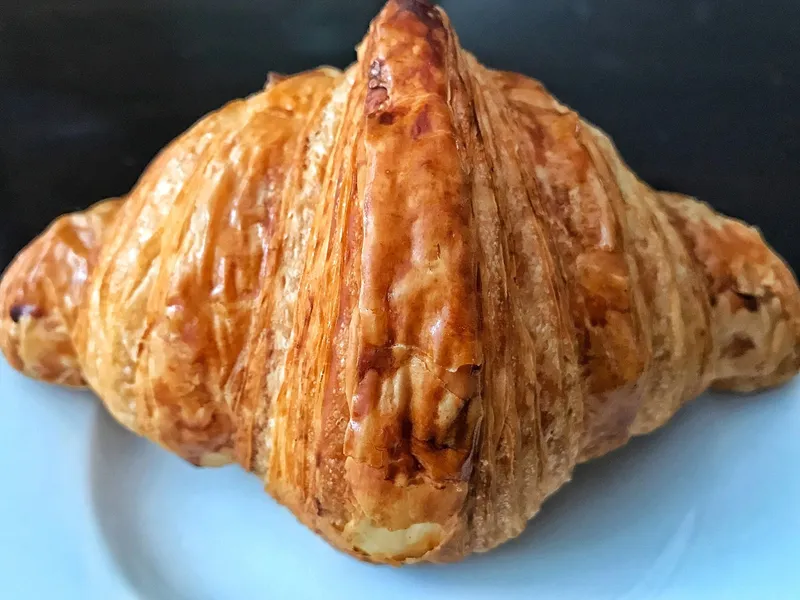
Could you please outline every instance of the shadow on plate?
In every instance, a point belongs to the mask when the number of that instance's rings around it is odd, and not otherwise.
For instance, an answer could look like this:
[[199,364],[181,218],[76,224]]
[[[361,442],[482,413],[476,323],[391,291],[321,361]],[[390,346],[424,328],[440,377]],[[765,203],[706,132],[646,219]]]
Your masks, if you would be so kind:
[[[445,597],[458,591],[458,598],[484,597],[499,586],[509,592],[559,593],[559,597],[632,598],[666,588],[715,498],[714,494],[730,474],[731,449],[740,433],[752,426],[753,414],[774,412],[784,399],[765,394],[763,398],[705,396],[680,412],[668,427],[636,440],[612,454],[577,468],[573,480],[547,502],[522,535],[487,554],[475,555],[454,565],[422,565],[402,569],[384,568],[363,564],[331,549],[264,494],[260,481],[236,468],[197,469],[121,428],[105,413],[97,420],[92,447],[92,491],[96,514],[108,546],[131,585],[150,598],[186,599],[297,595],[299,589],[326,591],[352,589],[355,580],[363,597],[406,598],[409,585],[421,593]],[[315,577],[298,580],[311,567]]]

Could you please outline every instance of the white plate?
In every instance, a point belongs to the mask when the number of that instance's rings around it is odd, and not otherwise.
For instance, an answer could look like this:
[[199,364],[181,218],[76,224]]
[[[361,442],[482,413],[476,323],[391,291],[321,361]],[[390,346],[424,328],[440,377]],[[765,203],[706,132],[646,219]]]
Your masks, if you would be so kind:
[[260,482],[236,468],[197,469],[117,426],[91,394],[60,389],[23,378],[0,360],[0,596],[5,599],[125,599],[172,600],[302,598],[364,600],[508,598],[621,599],[690,598],[800,599],[800,380],[775,391],[747,397],[708,395],[683,410],[665,429],[577,470],[573,481],[550,501],[521,537],[492,552],[455,565],[397,568],[368,566],[334,551],[263,493]]

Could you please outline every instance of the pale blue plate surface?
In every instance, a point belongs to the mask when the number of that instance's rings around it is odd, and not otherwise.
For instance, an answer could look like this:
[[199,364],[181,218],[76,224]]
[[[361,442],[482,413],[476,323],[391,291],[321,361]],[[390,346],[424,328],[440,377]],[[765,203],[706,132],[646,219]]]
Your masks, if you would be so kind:
[[290,598],[377,600],[504,598],[533,599],[800,599],[800,380],[775,391],[747,397],[708,395],[682,411],[667,428],[577,470],[574,480],[550,501],[521,537],[495,551],[455,565],[393,568],[364,565],[331,549],[262,492],[260,482],[236,468],[196,469],[117,426],[92,395],[39,384],[17,374],[0,358],[0,597],[4,599],[93,599],[204,600]]

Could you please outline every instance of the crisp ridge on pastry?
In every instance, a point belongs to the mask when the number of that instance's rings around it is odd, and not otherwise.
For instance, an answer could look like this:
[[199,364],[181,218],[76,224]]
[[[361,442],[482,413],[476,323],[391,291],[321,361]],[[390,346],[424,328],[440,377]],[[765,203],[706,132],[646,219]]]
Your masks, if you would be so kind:
[[799,371],[800,297],[794,276],[754,229],[685,196],[655,192],[627,169],[607,136],[554,99],[538,82],[521,75],[487,69],[461,48],[444,12],[420,0],[389,0],[358,49],[358,61],[343,72],[326,67],[290,77],[272,76],[264,90],[206,116],[161,152],[128,195],[61,217],[15,258],[0,284],[0,346],[12,366],[35,378],[94,390],[118,422],[199,466],[237,463],[263,480],[267,491],[334,546],[374,562],[450,561],[497,545],[519,534],[546,498],[568,481],[575,466],[663,425],[685,402],[709,387],[746,391],[782,383]]

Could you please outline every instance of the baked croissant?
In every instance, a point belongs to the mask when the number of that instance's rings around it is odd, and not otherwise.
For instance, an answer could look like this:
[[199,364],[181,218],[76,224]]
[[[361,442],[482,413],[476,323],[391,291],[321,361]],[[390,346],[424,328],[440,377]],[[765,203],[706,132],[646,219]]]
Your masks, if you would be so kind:
[[785,382],[799,370],[800,296],[793,274],[753,229],[685,196],[654,192],[626,167],[608,138],[525,76],[487,69],[461,48],[444,12],[420,0],[389,0],[358,49],[358,61],[343,72],[327,67],[289,77],[271,76],[265,89],[203,118],[156,157],[130,194],[60,218],[13,261],[0,284],[0,345],[11,365],[30,376],[66,385],[92,387],[120,423],[197,465],[238,464],[262,478],[269,493],[333,545],[374,562],[450,561],[497,545],[520,533],[547,497],[568,481],[575,465],[661,426],[686,402],[710,386],[744,392]]

